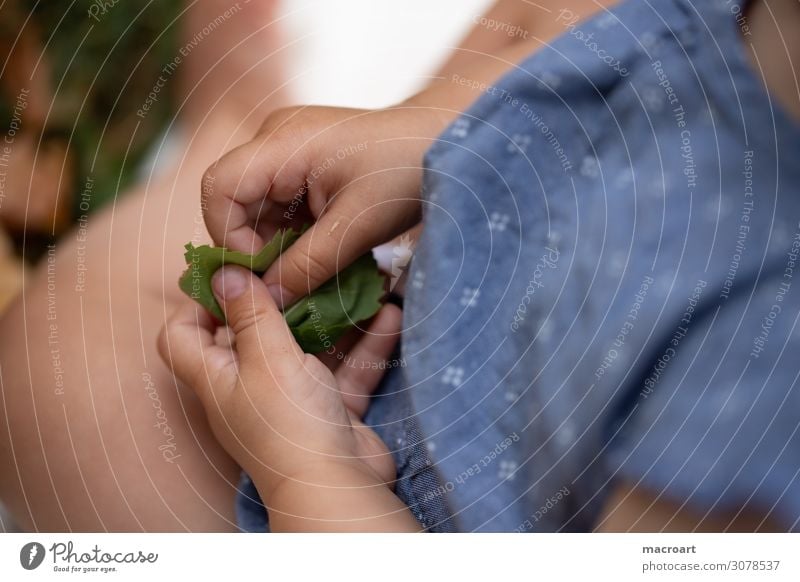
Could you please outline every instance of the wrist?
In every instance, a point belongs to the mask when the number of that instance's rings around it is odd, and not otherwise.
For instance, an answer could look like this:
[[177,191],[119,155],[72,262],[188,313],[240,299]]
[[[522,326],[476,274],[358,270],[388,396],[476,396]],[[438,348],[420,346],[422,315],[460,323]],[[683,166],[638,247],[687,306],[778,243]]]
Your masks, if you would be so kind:
[[285,476],[279,481],[268,484],[255,483],[269,512],[270,530],[274,532],[333,532],[422,531],[422,527],[416,520],[408,508],[366,464],[354,460],[350,462],[322,462],[302,467],[297,473]]
[[313,459],[303,462],[294,462],[292,467],[279,472],[269,467],[262,466],[260,470],[250,475],[265,505],[271,507],[277,506],[280,500],[299,491],[348,489],[346,488],[380,486],[386,488],[386,484],[373,470],[359,459],[339,458],[327,458],[325,459]]
[[415,115],[419,115],[420,112],[428,118],[427,125],[431,128],[430,135],[434,137],[443,131],[461,112],[464,108],[464,99],[449,99],[447,93],[434,89],[426,89],[406,99],[391,108],[394,109],[409,109],[415,111]]

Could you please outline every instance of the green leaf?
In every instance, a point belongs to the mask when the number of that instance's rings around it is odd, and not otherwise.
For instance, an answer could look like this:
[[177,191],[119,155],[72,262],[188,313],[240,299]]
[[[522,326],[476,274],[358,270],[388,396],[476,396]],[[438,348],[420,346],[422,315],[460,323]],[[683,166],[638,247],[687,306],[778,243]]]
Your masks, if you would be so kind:
[[191,242],[184,246],[186,250],[184,257],[188,267],[179,280],[179,286],[181,290],[202,305],[221,321],[225,322],[225,316],[214,295],[211,286],[211,278],[218,269],[225,265],[239,265],[259,274],[263,274],[282,252],[292,245],[300,235],[291,229],[277,232],[272,240],[265,245],[260,252],[254,255],[229,250],[224,247],[213,247],[206,245],[195,247]]
[[359,322],[370,318],[377,313],[381,306],[380,300],[384,294],[384,278],[379,272],[375,261],[371,254],[363,256],[335,277],[324,284],[308,297],[302,299],[289,308],[284,314],[288,324],[299,344],[307,353],[317,353],[329,348],[345,333]]
[[[374,316],[382,306],[380,300],[384,294],[384,278],[380,273],[373,257],[368,252],[336,276],[321,286],[311,295],[300,300],[284,312],[285,319],[301,348],[308,353],[318,353],[330,348],[340,337],[358,323]],[[211,288],[211,277],[221,266],[231,264],[243,266],[261,276],[280,255],[299,238],[300,234],[291,229],[278,232],[255,256],[218,247],[186,245],[185,259],[188,267],[179,280],[181,290],[202,305],[221,321],[226,320]]]

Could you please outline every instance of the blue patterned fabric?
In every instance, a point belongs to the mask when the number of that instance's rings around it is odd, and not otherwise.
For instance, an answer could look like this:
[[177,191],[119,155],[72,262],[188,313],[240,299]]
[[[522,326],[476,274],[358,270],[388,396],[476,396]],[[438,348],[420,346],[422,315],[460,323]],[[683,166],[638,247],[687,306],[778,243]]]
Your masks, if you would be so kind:
[[424,229],[412,262],[405,305],[402,367],[390,373],[367,417],[395,454],[399,473],[398,493],[431,531],[585,531],[592,528],[612,486],[625,480],[697,513],[753,510],[786,528],[800,529],[800,388],[799,281],[793,281],[800,248],[800,128],[770,97],[748,60],[740,26],[741,5],[723,0],[631,0],[580,25],[561,12],[565,34],[518,66],[453,123],[426,155],[423,197]]

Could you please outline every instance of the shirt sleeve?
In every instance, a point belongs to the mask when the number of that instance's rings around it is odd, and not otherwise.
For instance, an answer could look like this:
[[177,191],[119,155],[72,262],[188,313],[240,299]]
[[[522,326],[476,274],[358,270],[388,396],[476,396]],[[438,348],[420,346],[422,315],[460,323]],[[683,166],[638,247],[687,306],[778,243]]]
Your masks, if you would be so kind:
[[798,290],[785,285],[783,277],[774,277],[744,294],[733,296],[681,326],[654,353],[651,364],[631,387],[631,404],[619,419],[610,457],[613,476],[645,488],[656,495],[687,503],[686,508],[703,515],[710,511],[733,515],[745,508],[785,528],[798,531],[800,518],[800,390],[797,383],[800,372],[800,329],[798,325]]

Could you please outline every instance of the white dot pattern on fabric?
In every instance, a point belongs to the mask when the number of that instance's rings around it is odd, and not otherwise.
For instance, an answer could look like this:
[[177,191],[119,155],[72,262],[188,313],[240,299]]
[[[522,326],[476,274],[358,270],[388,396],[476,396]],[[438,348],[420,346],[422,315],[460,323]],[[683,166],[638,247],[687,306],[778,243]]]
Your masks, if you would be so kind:
[[457,387],[461,385],[463,381],[464,373],[464,369],[460,367],[450,366],[446,368],[441,380],[443,384],[451,385]]
[[730,9],[730,0],[718,0],[712,4],[720,13],[725,14],[729,13]]
[[610,263],[610,269],[613,274],[617,275],[621,274],[624,270],[626,266],[627,260],[627,255],[623,250],[612,255]]
[[525,153],[532,140],[531,135],[521,134],[514,134],[512,137],[512,141],[507,145],[507,149],[508,153],[514,154]]
[[467,287],[463,289],[462,296],[460,302],[461,305],[468,308],[472,308],[477,305],[480,294],[480,290],[475,288]]
[[660,45],[660,39],[654,34],[650,32],[645,32],[639,39],[642,46],[648,51],[652,51],[657,49]]
[[618,24],[618,19],[614,15],[609,13],[606,13],[599,17],[597,21],[597,25],[600,29],[605,30],[614,26]]
[[537,75],[538,79],[537,82],[538,86],[542,89],[549,89],[556,90],[561,84],[561,77],[549,71],[544,71]]
[[546,342],[550,340],[552,335],[553,326],[552,322],[548,319],[542,323],[539,331],[538,338],[541,341]]
[[490,230],[497,231],[505,231],[510,221],[510,216],[506,214],[502,214],[498,212],[492,212],[490,216],[489,226]]
[[425,282],[425,272],[421,270],[417,270],[414,274],[411,284],[414,289],[423,289]]
[[451,130],[451,134],[456,138],[463,139],[468,137],[471,126],[471,121],[466,118],[461,117],[456,119]]
[[575,437],[576,433],[574,426],[569,422],[565,422],[563,426],[555,433],[555,438],[558,444],[562,447],[566,447],[571,446],[574,442]]
[[507,480],[509,481],[514,479],[515,475],[518,465],[515,461],[503,460],[499,462],[498,477],[502,480]]
[[592,178],[596,178],[600,176],[600,171],[599,164],[596,157],[592,156],[587,156],[582,159],[580,170],[580,174],[586,177]]

